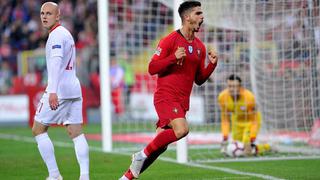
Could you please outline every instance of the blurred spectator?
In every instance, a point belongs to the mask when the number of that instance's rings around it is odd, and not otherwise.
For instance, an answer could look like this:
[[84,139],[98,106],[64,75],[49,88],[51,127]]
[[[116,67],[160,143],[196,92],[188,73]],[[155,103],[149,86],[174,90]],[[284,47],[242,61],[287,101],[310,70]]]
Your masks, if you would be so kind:
[[12,84],[11,82],[12,72],[10,68],[9,63],[7,61],[3,61],[1,62],[0,73],[0,94],[6,94],[8,93],[10,88]]
[[120,59],[119,62],[120,66],[123,68],[124,72],[124,88],[125,102],[127,108],[130,104],[130,100],[131,92],[135,82],[135,75],[133,71],[131,63],[127,54],[126,54],[124,58]]
[[116,114],[121,115],[124,113],[124,108],[123,93],[124,75],[124,71],[122,67],[118,64],[116,59],[113,57],[112,59],[111,57],[110,72],[111,88],[112,102],[114,106],[114,110]]

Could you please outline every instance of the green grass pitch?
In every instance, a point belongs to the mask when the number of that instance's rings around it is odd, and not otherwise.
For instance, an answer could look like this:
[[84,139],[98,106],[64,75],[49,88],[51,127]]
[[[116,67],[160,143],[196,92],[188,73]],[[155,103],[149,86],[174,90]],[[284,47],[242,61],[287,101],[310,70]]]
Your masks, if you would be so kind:
[[[306,159],[304,160],[287,160],[265,161],[235,162],[204,163],[199,165],[207,168],[190,166],[158,160],[144,173],[140,177],[141,180],[198,180],[221,179],[267,179],[267,177],[278,179],[320,179],[320,159]],[[47,175],[47,171],[38,151],[36,143],[32,141],[31,129],[23,127],[0,127],[0,179],[13,180],[43,180]],[[95,141],[89,141],[90,147],[94,147],[90,152],[90,171],[92,180],[114,180],[118,179],[130,164],[130,156],[113,153],[105,153],[95,150],[100,148],[102,143]],[[67,136],[66,131],[62,128],[50,128],[49,134],[53,142],[66,142],[68,147],[55,146],[56,159],[60,170],[65,180],[74,180],[78,178],[79,174],[79,170],[71,140]],[[250,173],[262,175],[262,178],[258,176],[247,174],[240,175],[217,170],[218,168],[222,168],[230,170],[237,170],[237,172]],[[85,133],[96,133],[100,132],[100,126],[89,126],[85,128]],[[23,137],[15,140],[10,139],[7,135],[13,135],[16,137]],[[169,151],[167,154],[173,153]]]

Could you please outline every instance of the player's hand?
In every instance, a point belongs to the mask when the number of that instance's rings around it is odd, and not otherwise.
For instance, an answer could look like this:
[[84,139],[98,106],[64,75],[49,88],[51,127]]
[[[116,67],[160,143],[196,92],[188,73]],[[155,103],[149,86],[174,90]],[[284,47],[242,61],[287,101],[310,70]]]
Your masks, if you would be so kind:
[[56,93],[50,93],[49,96],[49,104],[51,109],[54,110],[58,109],[59,104],[58,99],[58,97]]
[[211,46],[208,46],[208,56],[209,60],[212,64],[216,64],[218,62],[218,58],[216,50]]
[[185,48],[183,47],[178,47],[175,53],[175,56],[177,60],[177,64],[181,66],[183,65],[183,62],[186,56]]
[[257,145],[255,143],[251,142],[251,155],[257,156],[258,154],[257,149]]
[[227,140],[223,140],[221,143],[221,147],[220,151],[225,157],[227,153],[228,140],[227,142]]

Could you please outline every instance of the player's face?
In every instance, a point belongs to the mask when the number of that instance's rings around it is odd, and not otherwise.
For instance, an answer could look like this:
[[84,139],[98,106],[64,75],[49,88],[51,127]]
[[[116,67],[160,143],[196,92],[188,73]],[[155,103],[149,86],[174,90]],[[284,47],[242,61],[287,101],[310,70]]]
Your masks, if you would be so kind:
[[41,20],[43,27],[47,29],[51,29],[59,20],[59,11],[57,7],[57,6],[54,5],[49,3],[45,3],[41,8],[40,14]]
[[240,90],[241,86],[239,81],[237,80],[228,80],[227,83],[228,89],[230,94],[234,97],[235,97],[239,96],[240,92]]
[[202,24],[204,19],[203,14],[203,13],[200,6],[199,6],[192,8],[192,9],[188,17],[187,16],[187,20],[189,23],[190,27],[194,32],[198,32],[200,29],[201,24]]

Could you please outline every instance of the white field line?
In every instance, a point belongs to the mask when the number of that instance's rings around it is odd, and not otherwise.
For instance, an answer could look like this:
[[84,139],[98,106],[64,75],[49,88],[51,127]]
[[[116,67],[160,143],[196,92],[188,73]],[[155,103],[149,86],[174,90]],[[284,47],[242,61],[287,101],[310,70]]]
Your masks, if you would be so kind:
[[199,163],[213,163],[230,162],[249,162],[266,161],[272,161],[289,160],[298,160],[315,159],[320,159],[320,156],[318,155],[312,155],[314,156],[308,155],[310,156],[291,156],[273,157],[255,157],[249,158],[251,157],[246,158],[242,157],[242,158],[229,159],[225,159],[207,160],[197,160],[194,162]]
[[[205,165],[193,163],[188,163],[186,164],[182,164],[180,165],[185,165],[190,167],[194,167],[206,169],[215,170],[225,172],[231,174],[242,175],[246,176],[257,177],[262,179],[273,180],[281,180],[281,178],[276,177],[263,174],[246,172],[232,169],[228,168],[218,167]],[[4,134],[0,133],[0,139],[4,139],[17,141],[22,142],[35,143],[35,142],[34,138],[25,136],[14,135],[10,134]],[[73,143],[69,143],[58,141],[53,141],[54,145],[60,147],[64,147],[73,148]],[[160,158],[161,160],[178,164],[176,161],[168,158]],[[95,151],[102,152],[102,149],[97,147],[92,147],[91,145],[90,149],[91,151]],[[113,152],[113,154],[131,155],[129,153],[125,153]]]

